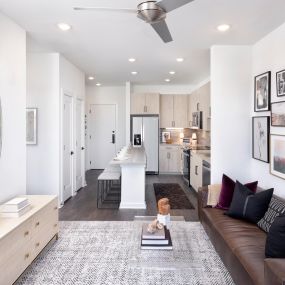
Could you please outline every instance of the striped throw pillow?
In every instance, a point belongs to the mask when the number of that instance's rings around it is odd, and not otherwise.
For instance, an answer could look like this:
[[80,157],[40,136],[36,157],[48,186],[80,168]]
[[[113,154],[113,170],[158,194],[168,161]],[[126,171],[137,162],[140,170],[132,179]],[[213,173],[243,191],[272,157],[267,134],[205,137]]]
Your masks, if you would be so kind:
[[270,228],[274,221],[276,217],[277,217],[285,213],[285,202],[280,199],[276,198],[278,197],[273,196],[270,203],[267,211],[264,216],[257,224],[261,229],[268,233]]

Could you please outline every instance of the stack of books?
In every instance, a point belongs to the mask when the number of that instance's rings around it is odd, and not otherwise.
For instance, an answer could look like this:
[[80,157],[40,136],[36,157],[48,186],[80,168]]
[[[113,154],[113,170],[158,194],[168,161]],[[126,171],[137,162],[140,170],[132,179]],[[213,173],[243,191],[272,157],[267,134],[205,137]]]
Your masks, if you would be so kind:
[[141,243],[141,249],[145,249],[150,250],[148,249],[163,250],[172,250],[172,243],[171,236],[169,231],[165,226],[163,229],[159,230],[157,229],[155,233],[149,233],[147,230],[148,224],[143,224],[142,230]]
[[1,217],[8,218],[20,217],[21,216],[30,210],[30,204],[28,199],[24,197],[18,197],[9,201],[2,205],[1,204],[0,213]]

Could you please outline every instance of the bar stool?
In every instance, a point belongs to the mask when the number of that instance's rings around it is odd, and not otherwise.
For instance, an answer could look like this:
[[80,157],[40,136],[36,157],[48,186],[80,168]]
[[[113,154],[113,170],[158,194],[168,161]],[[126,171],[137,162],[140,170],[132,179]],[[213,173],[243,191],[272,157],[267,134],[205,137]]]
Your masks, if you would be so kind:
[[118,172],[118,169],[111,168],[107,169],[103,171],[103,173],[99,175],[98,180],[97,204],[97,208],[104,208],[104,206],[108,206],[105,204],[111,204],[112,206],[116,205],[120,202],[121,192],[121,182],[120,184],[121,174],[119,170]]

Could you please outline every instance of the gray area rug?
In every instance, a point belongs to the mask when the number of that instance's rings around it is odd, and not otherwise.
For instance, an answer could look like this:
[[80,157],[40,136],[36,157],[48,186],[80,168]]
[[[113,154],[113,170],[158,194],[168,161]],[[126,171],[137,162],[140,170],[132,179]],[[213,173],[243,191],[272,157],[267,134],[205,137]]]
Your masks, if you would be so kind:
[[69,285],[73,284],[80,285],[98,284],[115,285],[189,285],[234,285],[230,275],[215,251],[200,223],[196,222],[171,222],[171,232],[174,250],[170,251],[140,250],[141,221],[134,222],[60,222],[60,236],[59,240],[49,245],[38,257],[16,283],[18,285],[60,285]]

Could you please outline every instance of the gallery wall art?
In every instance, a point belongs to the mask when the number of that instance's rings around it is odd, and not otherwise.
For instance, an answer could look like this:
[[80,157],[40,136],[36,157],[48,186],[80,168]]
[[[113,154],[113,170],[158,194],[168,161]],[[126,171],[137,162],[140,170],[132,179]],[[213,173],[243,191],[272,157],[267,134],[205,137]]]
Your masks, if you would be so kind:
[[285,96],[285,70],[283,70],[276,73],[276,86],[277,94],[278,98],[280,96]]
[[281,101],[283,102],[276,102],[271,104],[271,125],[275,127],[285,127],[285,101]]
[[267,72],[262,74],[255,77],[255,93],[254,98],[255,102],[254,107],[255,105],[255,112],[269,111],[270,109],[271,86],[271,72],[269,71]]
[[270,117],[268,116],[261,116],[259,117],[253,117],[252,120],[252,154],[253,158],[264,162],[269,162],[269,137],[270,121]]
[[270,137],[270,168],[271,174],[272,174],[281,178],[285,179],[285,135],[278,135],[272,134]]
[[26,111],[26,144],[31,145],[36,145],[37,143],[37,109],[35,108],[27,108]]

